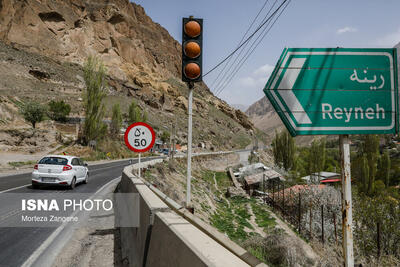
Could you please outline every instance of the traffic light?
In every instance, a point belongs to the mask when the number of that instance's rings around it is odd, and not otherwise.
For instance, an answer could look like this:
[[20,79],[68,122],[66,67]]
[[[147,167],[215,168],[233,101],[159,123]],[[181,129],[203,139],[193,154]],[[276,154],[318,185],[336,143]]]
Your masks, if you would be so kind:
[[185,82],[198,82],[202,81],[202,43],[203,23],[203,19],[195,18],[189,17],[191,18],[183,18],[182,29],[182,80]]

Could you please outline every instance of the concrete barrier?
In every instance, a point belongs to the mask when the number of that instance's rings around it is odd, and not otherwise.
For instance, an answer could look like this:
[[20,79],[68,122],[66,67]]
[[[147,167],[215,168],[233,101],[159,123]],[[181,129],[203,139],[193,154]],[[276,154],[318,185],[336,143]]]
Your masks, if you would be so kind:
[[[132,266],[155,266],[159,267],[166,266],[188,266],[192,267],[201,266],[267,266],[212,227],[206,224],[166,197],[161,198],[147,186],[145,182],[132,174],[133,169],[137,169],[137,164],[124,168],[119,189],[120,193],[138,193],[140,201],[140,223],[139,227],[127,227],[121,228],[121,243],[122,257]],[[117,207],[115,217],[117,221],[126,216],[132,216],[132,214],[121,214],[118,210],[124,210]]]

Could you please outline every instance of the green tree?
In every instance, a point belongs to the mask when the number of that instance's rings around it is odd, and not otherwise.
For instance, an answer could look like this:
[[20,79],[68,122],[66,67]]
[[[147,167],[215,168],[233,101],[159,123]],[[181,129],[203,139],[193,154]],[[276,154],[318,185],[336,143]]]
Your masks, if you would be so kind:
[[128,112],[128,120],[129,124],[131,124],[137,122],[136,109],[137,106],[135,101],[132,101],[132,102],[129,107]]
[[120,106],[117,102],[112,108],[112,118],[110,127],[110,131],[113,136],[117,136],[120,132],[120,131],[122,124],[122,116]]
[[377,166],[379,157],[379,139],[378,135],[365,135],[363,138],[362,148],[362,152],[366,157],[368,164],[368,176],[365,177],[367,184],[366,192],[370,195],[371,195],[375,192],[374,187],[377,170]]
[[386,187],[389,187],[390,183],[390,174],[391,162],[388,150],[386,149],[384,153],[382,155],[380,161],[380,165],[379,169],[381,170],[381,177],[384,182]]
[[293,137],[290,135],[288,131],[284,130],[280,133],[276,132],[276,135],[272,142],[273,152],[275,162],[278,166],[282,167],[286,170],[290,170],[294,165],[295,161],[295,156],[296,148]]
[[147,114],[145,110],[143,110],[142,113],[142,122],[147,122]]
[[367,192],[368,188],[369,169],[368,161],[366,155],[363,155],[362,158],[362,170],[361,168],[362,186],[363,192]]
[[310,150],[308,161],[308,168],[309,174],[316,173],[318,173],[324,170],[325,166],[326,156],[326,142],[325,138],[318,140],[314,139],[311,145]]
[[280,168],[282,165],[282,154],[279,148],[280,144],[281,144],[280,139],[280,134],[276,129],[275,131],[275,137],[272,142],[273,157],[274,157],[275,164],[279,166]]
[[160,138],[163,143],[164,143],[168,142],[170,137],[170,133],[167,131],[163,131],[163,132]]
[[103,100],[106,96],[106,69],[104,65],[97,57],[89,56],[84,66],[84,79],[86,88],[83,96],[84,100],[85,118],[82,141],[84,144],[88,144],[89,141],[101,139],[106,134],[107,126],[103,121],[105,110]]
[[67,117],[69,114],[71,110],[71,106],[63,101],[64,100],[58,101],[51,100],[48,104],[49,108],[48,113],[49,118],[50,118],[55,121],[65,122]]
[[36,102],[31,101],[21,105],[20,108],[20,112],[26,121],[32,124],[32,126],[35,130],[36,124],[44,120],[45,118],[46,111],[45,107],[40,104]]
[[128,121],[130,124],[138,122],[146,122],[147,120],[147,116],[146,112],[139,107],[134,100],[131,104],[129,107],[128,112]]

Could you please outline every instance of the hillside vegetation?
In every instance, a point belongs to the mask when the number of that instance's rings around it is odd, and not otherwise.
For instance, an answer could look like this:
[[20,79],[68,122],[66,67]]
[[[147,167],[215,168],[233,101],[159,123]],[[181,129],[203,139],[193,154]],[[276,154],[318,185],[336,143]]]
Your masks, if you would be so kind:
[[[66,1],[21,1],[3,0],[0,7],[0,146],[2,151],[35,154],[50,147],[55,148],[66,144],[58,142],[56,136],[62,135],[61,139],[77,140],[78,131],[75,127],[84,116],[83,101],[85,86],[83,71],[83,65],[89,56],[96,56],[105,64],[107,77],[107,94],[103,101],[105,106],[105,122],[110,121],[114,104],[118,103],[122,114],[127,114],[129,105],[134,101],[147,115],[147,122],[151,124],[159,136],[164,130],[172,133],[175,126],[177,143],[185,145],[187,136],[187,85],[182,82],[180,72],[181,46],[164,28],[150,19],[141,6],[127,0],[101,1],[70,0]],[[206,149],[213,150],[245,147],[252,142],[255,129],[244,113],[231,107],[213,95],[203,82],[195,85],[194,93],[193,142],[196,146],[201,143]],[[69,124],[55,123],[49,119],[37,124],[37,131],[32,136],[29,132],[30,126],[19,113],[19,104],[34,101],[46,106],[51,101],[64,100],[71,108]],[[46,142],[48,147],[44,149],[40,140]]]

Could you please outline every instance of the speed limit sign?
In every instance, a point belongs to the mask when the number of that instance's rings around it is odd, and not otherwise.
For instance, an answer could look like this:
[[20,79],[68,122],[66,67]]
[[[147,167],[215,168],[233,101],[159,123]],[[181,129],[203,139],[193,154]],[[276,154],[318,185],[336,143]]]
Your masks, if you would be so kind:
[[145,152],[151,149],[155,142],[155,133],[151,126],[145,123],[141,122],[136,122],[138,123],[131,124],[126,131],[124,136],[125,142],[128,148],[133,151],[138,153]]

